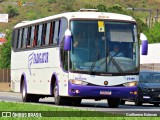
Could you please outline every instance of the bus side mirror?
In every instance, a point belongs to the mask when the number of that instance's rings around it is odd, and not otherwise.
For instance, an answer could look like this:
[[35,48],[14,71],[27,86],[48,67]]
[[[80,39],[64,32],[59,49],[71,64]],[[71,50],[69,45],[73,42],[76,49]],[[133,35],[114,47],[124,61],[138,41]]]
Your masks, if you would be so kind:
[[65,32],[64,41],[64,50],[66,51],[70,51],[71,49],[71,43],[72,37],[71,36],[71,32],[68,28]]
[[148,53],[148,41],[146,36],[142,33],[140,35],[140,39],[142,44],[142,48],[141,51],[142,49],[141,54],[143,55],[147,55]]

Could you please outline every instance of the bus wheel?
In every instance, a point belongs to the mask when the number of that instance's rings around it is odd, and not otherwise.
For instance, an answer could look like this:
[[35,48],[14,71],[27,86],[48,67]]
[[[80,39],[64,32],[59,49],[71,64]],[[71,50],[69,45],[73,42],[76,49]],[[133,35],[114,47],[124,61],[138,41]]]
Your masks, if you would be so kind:
[[64,97],[59,96],[58,92],[58,88],[56,83],[55,83],[53,91],[54,95],[55,105],[64,105],[66,101]]
[[159,106],[159,103],[154,103],[154,106]]
[[135,100],[135,105],[138,106],[142,106],[142,102],[138,99]]
[[120,102],[120,99],[118,98],[109,98],[108,101],[108,106],[111,108],[117,108]]
[[120,99],[122,100],[120,100],[120,105],[125,105],[125,100]]
[[39,102],[39,98],[40,99],[38,95],[32,95],[31,102],[35,102],[35,103]]
[[72,98],[72,105],[75,106],[80,106],[82,99],[80,98]]
[[30,102],[30,95],[28,93],[27,95],[26,86],[24,82],[22,84],[22,101],[25,102]]

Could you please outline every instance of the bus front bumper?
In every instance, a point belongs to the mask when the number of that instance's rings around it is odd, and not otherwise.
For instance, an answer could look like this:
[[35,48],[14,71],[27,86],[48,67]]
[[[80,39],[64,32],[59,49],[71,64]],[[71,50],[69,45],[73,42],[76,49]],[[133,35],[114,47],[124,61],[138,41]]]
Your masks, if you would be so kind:
[[102,99],[107,98],[130,98],[128,99],[136,98],[137,96],[137,86],[129,87],[124,86],[120,87],[115,86],[113,87],[97,86],[91,86],[79,85],[71,84],[69,81],[68,89],[69,87],[68,91],[68,95],[74,97],[91,98],[98,98]]

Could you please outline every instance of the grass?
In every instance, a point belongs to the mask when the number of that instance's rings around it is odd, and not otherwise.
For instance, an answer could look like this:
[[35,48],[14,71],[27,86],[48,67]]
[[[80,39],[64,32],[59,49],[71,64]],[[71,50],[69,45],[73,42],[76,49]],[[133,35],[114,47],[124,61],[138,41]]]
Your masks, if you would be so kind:
[[[28,119],[35,120],[44,119],[48,120],[49,119],[55,119],[75,120],[79,119],[86,120],[95,120],[99,119],[103,120],[107,119],[112,120],[132,120],[130,119],[137,120],[144,120],[147,118],[145,117],[126,117],[123,115],[114,114],[103,112],[90,111],[86,111],[75,109],[65,107],[57,106],[52,106],[41,104],[23,103],[2,102],[1,102],[0,103],[0,117],[2,114],[2,112],[11,112],[12,110],[12,117],[4,118],[3,119],[11,120],[16,119],[22,119],[21,117],[12,118],[15,117],[17,115],[22,116],[20,115],[24,116],[23,119]],[[27,117],[27,116],[32,114],[33,115],[32,113],[34,113],[39,116],[39,115],[43,117]],[[156,117],[146,117],[149,118],[151,120],[157,120],[160,118]]]

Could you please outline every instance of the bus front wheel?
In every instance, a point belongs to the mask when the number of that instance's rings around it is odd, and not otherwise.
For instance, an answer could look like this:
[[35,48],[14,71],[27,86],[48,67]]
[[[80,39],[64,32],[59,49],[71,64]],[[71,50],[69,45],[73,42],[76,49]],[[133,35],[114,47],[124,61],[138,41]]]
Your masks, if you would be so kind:
[[108,106],[111,108],[117,108],[120,102],[120,98],[109,98],[108,101]]
[[58,92],[58,88],[57,83],[55,83],[53,91],[54,97],[55,105],[64,105],[65,104],[67,100],[66,101],[65,97],[63,97],[59,96]]

